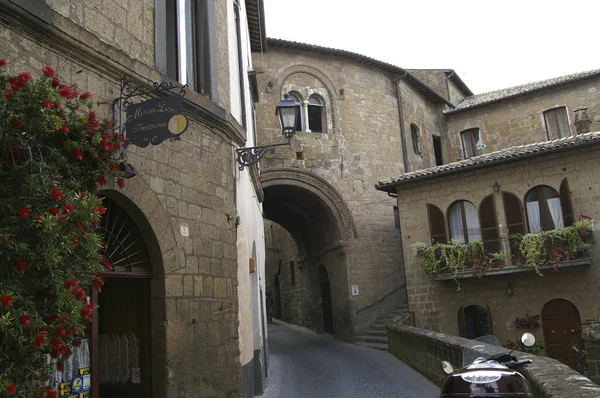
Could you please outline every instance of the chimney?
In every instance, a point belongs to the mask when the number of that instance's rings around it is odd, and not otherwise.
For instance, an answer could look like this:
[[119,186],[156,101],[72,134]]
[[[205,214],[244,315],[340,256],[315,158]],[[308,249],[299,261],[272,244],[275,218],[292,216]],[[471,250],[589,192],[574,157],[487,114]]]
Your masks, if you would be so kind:
[[587,114],[587,107],[581,107],[574,110],[575,116],[575,123],[574,121],[575,126],[576,134],[582,134],[590,132],[590,127],[592,123]]

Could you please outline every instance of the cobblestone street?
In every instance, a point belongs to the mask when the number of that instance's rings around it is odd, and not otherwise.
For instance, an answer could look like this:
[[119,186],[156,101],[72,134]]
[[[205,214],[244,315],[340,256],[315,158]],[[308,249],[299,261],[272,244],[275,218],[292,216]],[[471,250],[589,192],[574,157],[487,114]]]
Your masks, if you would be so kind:
[[372,398],[381,397],[418,398],[433,398],[439,395],[438,387],[389,353],[351,344],[335,339],[329,335],[320,335],[300,327],[275,320],[275,324],[269,325],[269,375],[264,398],[292,398],[351,397]]

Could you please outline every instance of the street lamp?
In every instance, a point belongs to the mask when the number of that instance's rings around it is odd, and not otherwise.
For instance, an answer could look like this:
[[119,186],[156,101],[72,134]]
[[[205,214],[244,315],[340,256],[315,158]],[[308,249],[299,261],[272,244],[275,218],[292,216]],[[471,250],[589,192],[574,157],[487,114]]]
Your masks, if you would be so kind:
[[268,153],[274,154],[276,146],[290,145],[296,130],[297,121],[300,114],[300,104],[294,100],[292,100],[287,92],[276,108],[276,114],[278,117],[283,136],[287,139],[287,142],[276,144],[272,144],[264,146],[248,147],[236,150],[237,154],[237,161],[239,165],[239,170],[243,170],[244,167],[253,165],[257,163]]

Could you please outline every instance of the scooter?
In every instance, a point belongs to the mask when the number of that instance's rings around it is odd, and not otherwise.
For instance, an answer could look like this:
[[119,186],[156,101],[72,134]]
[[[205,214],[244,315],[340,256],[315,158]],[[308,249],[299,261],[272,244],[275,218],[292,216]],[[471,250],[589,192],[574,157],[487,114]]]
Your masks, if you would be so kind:
[[520,343],[508,353],[497,354],[487,358],[481,357],[481,353],[475,349],[483,343],[500,346],[500,341],[494,336],[484,336],[474,339],[472,343],[463,350],[463,368],[457,370],[447,361],[442,361],[442,369],[447,376],[443,383],[440,398],[535,398],[527,381],[516,369],[532,362],[531,360],[518,361],[516,357],[512,356],[512,352],[520,346],[529,347],[535,345],[535,337],[529,333],[525,333],[521,338]]

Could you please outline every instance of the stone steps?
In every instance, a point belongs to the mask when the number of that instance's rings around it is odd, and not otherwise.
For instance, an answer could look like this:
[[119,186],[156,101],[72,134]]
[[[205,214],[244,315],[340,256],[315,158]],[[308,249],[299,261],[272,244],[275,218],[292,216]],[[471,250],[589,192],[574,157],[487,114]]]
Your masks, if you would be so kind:
[[370,330],[366,331],[361,335],[356,337],[355,344],[367,347],[386,351],[388,350],[387,331],[387,324],[397,317],[407,316],[408,310],[407,305],[391,311],[377,320],[372,326]]

